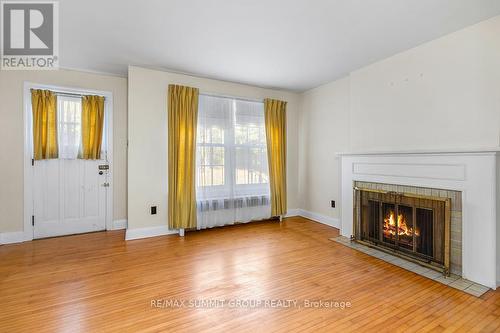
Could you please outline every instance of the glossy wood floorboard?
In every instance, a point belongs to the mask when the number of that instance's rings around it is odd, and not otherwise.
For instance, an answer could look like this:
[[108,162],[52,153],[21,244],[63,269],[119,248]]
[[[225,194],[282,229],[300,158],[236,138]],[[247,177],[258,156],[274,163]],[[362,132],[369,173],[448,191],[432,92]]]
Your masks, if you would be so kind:
[[[286,218],[282,223],[271,221],[187,233],[185,239],[175,235],[125,242],[123,230],[40,240],[26,243],[0,246],[0,332],[163,332],[346,332],[350,331],[397,332],[500,331],[500,292],[491,291],[477,298],[328,240],[339,234],[336,229],[301,218]],[[268,308],[234,307],[236,300],[297,300],[300,306],[306,300],[333,300],[352,303],[350,308]],[[226,300],[225,306],[220,308],[151,307],[151,299],[183,300]]]

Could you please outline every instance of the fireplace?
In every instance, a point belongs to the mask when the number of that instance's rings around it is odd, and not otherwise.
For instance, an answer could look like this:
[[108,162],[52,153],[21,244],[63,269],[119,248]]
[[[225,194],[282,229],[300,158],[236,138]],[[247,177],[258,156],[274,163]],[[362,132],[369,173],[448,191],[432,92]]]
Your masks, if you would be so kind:
[[398,255],[406,259],[443,272],[447,276],[450,272],[450,220],[451,202],[450,198],[429,196],[400,192],[378,190],[366,188],[355,187],[354,237],[355,241]]

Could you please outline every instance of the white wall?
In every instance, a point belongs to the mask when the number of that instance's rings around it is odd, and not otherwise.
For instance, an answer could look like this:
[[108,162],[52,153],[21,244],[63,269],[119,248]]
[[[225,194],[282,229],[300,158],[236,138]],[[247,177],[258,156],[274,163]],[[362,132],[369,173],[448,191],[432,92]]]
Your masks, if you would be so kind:
[[359,70],[351,74],[351,149],[356,150],[386,150],[495,147],[499,145],[500,103],[499,87],[500,83],[500,16],[441,38]]
[[338,217],[338,212],[329,208],[330,199],[340,200],[338,175],[340,166],[334,156],[336,152],[459,149],[498,148],[500,133],[500,37],[500,16],[496,17],[422,45],[351,73],[348,77],[304,93],[300,125],[301,141],[304,146],[301,150],[300,188],[304,198],[301,208],[328,216]]
[[[130,66],[129,71],[129,114],[128,193],[128,233],[134,233],[133,229],[154,228],[164,228],[167,224],[167,92],[168,84],[180,84],[199,88],[201,92],[205,92],[242,97],[261,99],[268,97],[287,101],[287,165],[288,205],[289,209],[298,208],[298,133],[299,95],[291,93],[208,79]],[[157,215],[150,215],[150,205],[158,205]]]
[[300,130],[300,185],[301,209],[333,218],[339,218],[340,203],[336,202],[336,208],[331,208],[330,200],[340,200],[339,160],[334,152],[343,151],[349,146],[349,96],[350,82],[348,77],[309,91],[302,95]]
[[112,91],[114,104],[113,109],[114,182],[114,220],[126,219],[126,152],[127,108],[127,79],[119,77],[65,70],[57,71],[0,71],[0,215],[0,232],[14,232],[23,230],[23,174],[24,170],[23,161],[24,157],[23,114],[23,87],[25,82],[81,88],[88,89]]

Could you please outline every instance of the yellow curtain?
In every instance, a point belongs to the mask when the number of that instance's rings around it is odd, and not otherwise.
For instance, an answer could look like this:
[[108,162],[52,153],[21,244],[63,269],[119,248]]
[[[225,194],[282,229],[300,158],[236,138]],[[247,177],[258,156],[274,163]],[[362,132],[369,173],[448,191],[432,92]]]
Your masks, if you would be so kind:
[[82,99],[82,145],[79,158],[84,159],[93,160],[100,159],[103,133],[104,119],[104,97],[100,96],[91,96],[83,96]]
[[199,92],[197,88],[174,85],[169,85],[168,90],[168,224],[170,229],[182,229],[193,228],[197,226],[196,215],[195,172],[196,142],[198,104],[198,98]]
[[52,159],[58,158],[57,127],[57,117],[56,96],[52,91],[44,90],[38,90],[32,89],[31,92],[33,124],[33,156],[34,160]]
[[286,214],[287,210],[286,168],[286,102],[272,99],[265,99],[264,101],[266,134],[270,182],[271,202],[271,212],[272,216],[281,216]]

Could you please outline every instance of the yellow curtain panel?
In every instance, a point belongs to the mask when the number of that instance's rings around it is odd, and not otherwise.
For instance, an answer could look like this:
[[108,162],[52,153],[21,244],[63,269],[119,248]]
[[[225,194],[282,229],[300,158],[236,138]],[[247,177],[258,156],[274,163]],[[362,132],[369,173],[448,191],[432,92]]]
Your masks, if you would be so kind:
[[33,156],[34,160],[52,159],[58,158],[57,127],[57,97],[52,91],[44,90],[39,90],[31,89],[33,127]]
[[171,229],[181,229],[195,228],[197,224],[196,217],[195,161],[196,155],[196,142],[198,103],[199,90],[194,88],[176,85],[169,85],[168,90],[168,224]]
[[95,160],[100,159],[102,142],[104,121],[104,96],[96,96],[90,95],[82,97],[82,129],[81,127],[82,135],[82,144],[79,156],[80,159]]
[[270,183],[271,201],[271,212],[272,216],[281,216],[286,214],[287,210],[286,166],[286,102],[272,99],[264,99],[265,121],[268,158]]

